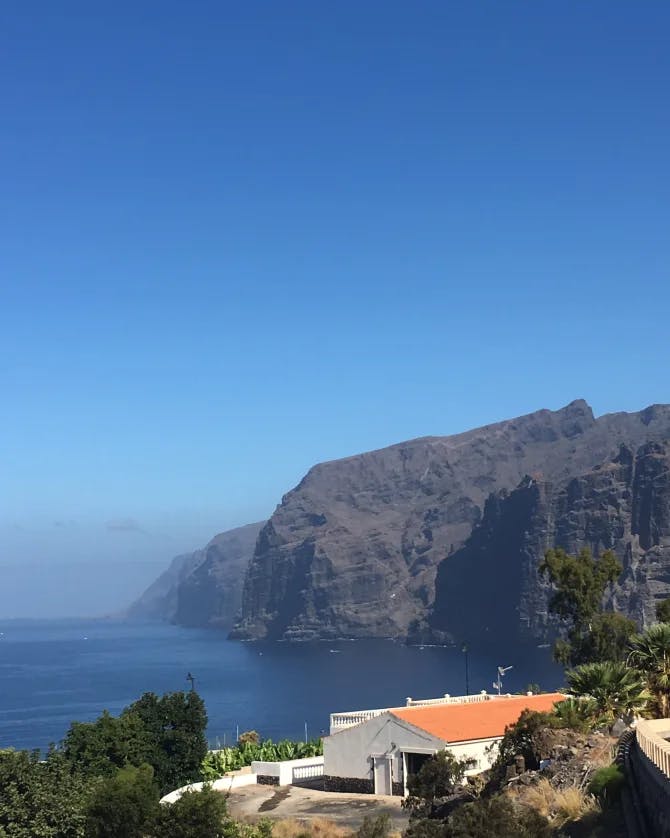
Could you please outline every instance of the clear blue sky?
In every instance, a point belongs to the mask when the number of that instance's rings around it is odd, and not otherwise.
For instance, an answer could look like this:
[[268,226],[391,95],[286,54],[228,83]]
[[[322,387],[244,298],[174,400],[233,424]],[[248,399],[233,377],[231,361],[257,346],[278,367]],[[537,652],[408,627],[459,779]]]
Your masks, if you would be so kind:
[[266,517],[311,464],[417,436],[447,433],[584,397],[598,414],[667,401],[670,227],[670,3],[660,2],[332,2],[90,2],[14,0],[0,7],[0,572],[0,614],[90,613],[121,606],[177,552],[201,546],[216,531]]

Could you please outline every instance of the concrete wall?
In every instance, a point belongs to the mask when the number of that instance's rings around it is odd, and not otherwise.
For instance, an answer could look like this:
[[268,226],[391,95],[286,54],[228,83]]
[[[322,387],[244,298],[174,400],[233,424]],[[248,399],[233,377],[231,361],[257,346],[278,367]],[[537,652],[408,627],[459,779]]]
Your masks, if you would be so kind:
[[[208,783],[215,791],[228,792],[233,789],[248,785],[255,785],[257,781],[256,775],[252,773],[230,775]],[[163,804],[169,804],[173,803],[181,797],[184,792],[189,791],[201,791],[204,786],[209,785],[205,782],[199,782],[182,787],[171,792],[163,797],[160,802]]]
[[371,756],[392,753],[392,768],[394,781],[400,781],[402,774],[402,749],[420,753],[432,753],[445,747],[445,743],[427,733],[407,725],[389,713],[385,713],[361,724],[342,730],[323,739],[324,755],[324,774],[331,777],[344,777],[371,780],[373,767]]
[[648,831],[657,838],[670,838],[670,744],[666,739],[670,734],[670,719],[660,719],[658,720],[640,720],[637,725],[635,743],[630,750],[627,766],[629,777],[635,788],[634,798],[640,810],[638,814],[646,824]]
[[[468,776],[477,774],[491,767],[497,755],[498,747],[501,737],[451,745],[447,745],[447,749],[453,752],[456,757],[460,759],[467,758],[475,758],[476,764],[465,774]],[[487,750],[492,745],[494,746],[489,754]]]
[[318,776],[323,774],[324,756],[318,756],[309,758],[277,762],[253,761],[251,765],[251,769],[254,775],[261,775],[267,777],[276,777],[280,786],[291,785],[294,781],[294,773],[310,776]]

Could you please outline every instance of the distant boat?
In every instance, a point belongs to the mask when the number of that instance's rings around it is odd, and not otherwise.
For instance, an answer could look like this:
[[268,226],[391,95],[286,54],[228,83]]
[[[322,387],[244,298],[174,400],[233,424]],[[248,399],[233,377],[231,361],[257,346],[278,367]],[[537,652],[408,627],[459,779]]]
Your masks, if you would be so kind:
[[543,644],[539,644],[538,643],[537,648],[541,649],[550,648],[551,644],[549,643],[545,643]]
[[341,651],[342,650],[333,649],[329,649],[329,652],[332,653],[340,653]]

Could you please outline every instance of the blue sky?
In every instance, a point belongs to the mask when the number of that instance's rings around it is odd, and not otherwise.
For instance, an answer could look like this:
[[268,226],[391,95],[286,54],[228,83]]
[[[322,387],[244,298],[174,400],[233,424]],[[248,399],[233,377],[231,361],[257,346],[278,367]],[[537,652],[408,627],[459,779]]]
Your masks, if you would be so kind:
[[598,414],[667,401],[670,195],[669,6],[666,2],[336,2],[32,2],[3,3],[0,15],[0,379],[3,407],[0,418],[0,615],[95,613],[120,607],[176,553],[200,546],[217,531],[265,517],[312,464],[417,436],[449,433],[584,396]]

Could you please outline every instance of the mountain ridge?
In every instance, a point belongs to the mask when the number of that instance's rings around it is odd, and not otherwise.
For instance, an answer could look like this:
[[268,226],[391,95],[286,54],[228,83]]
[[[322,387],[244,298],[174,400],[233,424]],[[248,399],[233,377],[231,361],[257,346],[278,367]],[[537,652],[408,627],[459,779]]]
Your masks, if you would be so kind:
[[[173,560],[173,566],[147,590],[162,597],[163,618],[183,625],[230,629],[232,638],[303,640],[343,637],[397,637],[416,641],[473,638],[476,631],[459,617],[460,610],[486,611],[483,570],[492,575],[492,592],[505,590],[513,611],[489,597],[497,612],[497,630],[512,631],[544,639],[553,628],[546,612],[547,585],[536,573],[545,547],[557,545],[572,550],[611,542],[625,565],[621,585],[609,594],[609,606],[621,608],[641,623],[649,620],[656,597],[670,594],[670,562],[661,533],[670,519],[670,492],[656,491],[661,475],[635,482],[616,459],[623,456],[650,469],[656,459],[640,450],[646,445],[665,445],[670,439],[670,405],[654,404],[635,412],[618,411],[596,417],[586,401],[578,398],[556,411],[544,409],[447,436],[424,436],[312,466],[294,488],[285,493],[269,520],[219,534],[202,549]],[[643,504],[655,505],[653,533],[641,547],[635,533]],[[592,534],[611,526],[628,534],[623,538],[600,541]],[[454,576],[463,561],[462,581]]]
[[635,413],[619,412],[596,418],[587,402],[578,399],[557,411],[541,410],[446,437],[422,437],[354,456],[315,465],[284,498],[261,531],[245,580],[241,618],[231,636],[239,638],[324,639],[342,635],[355,637],[406,636],[412,623],[423,618],[432,605],[437,564],[462,546],[481,519],[486,499],[500,489],[513,490],[526,474],[560,483],[603,462],[624,442],[635,448],[645,442],[670,437],[670,406],[655,404]]

